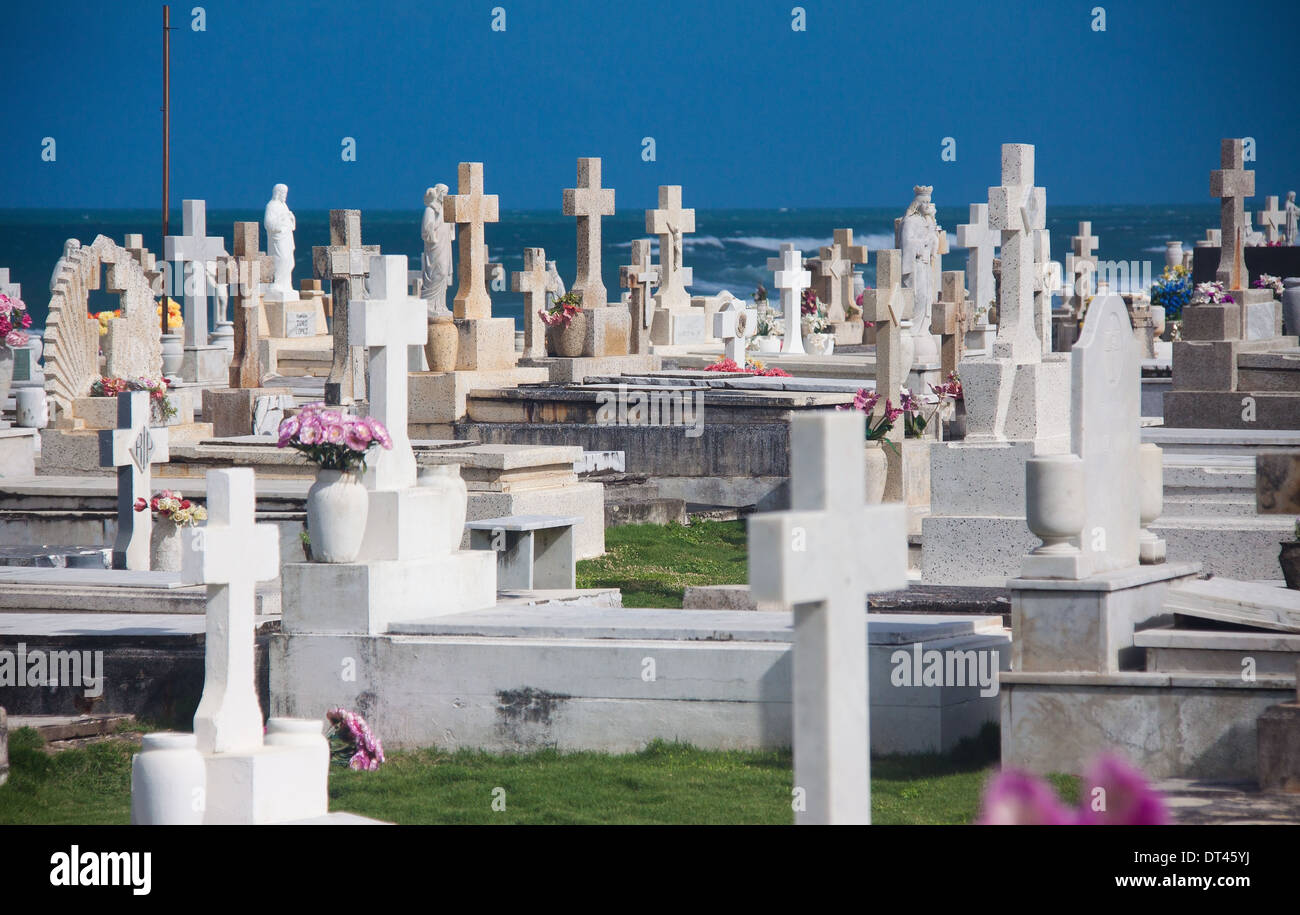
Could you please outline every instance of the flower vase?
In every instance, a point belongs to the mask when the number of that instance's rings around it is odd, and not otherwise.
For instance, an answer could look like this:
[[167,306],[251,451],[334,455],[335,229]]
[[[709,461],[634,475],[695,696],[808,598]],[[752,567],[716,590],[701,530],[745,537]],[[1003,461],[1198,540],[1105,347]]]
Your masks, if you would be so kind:
[[573,316],[568,325],[548,326],[546,332],[546,338],[549,351],[556,356],[574,358],[582,355],[586,329],[587,317],[585,313],[580,312]]
[[157,732],[143,735],[140,753],[135,755],[132,762],[130,823],[134,825],[202,825],[205,807],[194,800],[202,795],[206,781],[206,764],[198,749],[195,735],[190,733]]
[[755,342],[756,352],[763,354],[770,354],[779,353],[781,349],[781,337],[769,334],[756,337]]
[[1165,259],[1166,267],[1172,269],[1182,264],[1183,258],[1183,246],[1181,241],[1167,241],[1166,246]]
[[181,334],[161,334],[162,356],[162,369],[164,376],[169,378],[177,376],[181,372],[184,356],[183,342]]
[[439,517],[445,521],[447,541],[452,552],[459,549],[463,538],[468,504],[467,485],[461,476],[459,464],[452,463],[422,468],[419,473],[418,485],[433,491],[439,496]]
[[459,333],[451,314],[440,315],[429,321],[427,341],[425,347],[426,358],[431,372],[455,372],[459,347]]
[[1293,277],[1283,279],[1284,289],[1281,297],[1284,331],[1285,335],[1295,335],[1300,334],[1300,278]]
[[827,333],[804,334],[804,343],[805,349],[810,355],[829,356],[834,352],[835,334]]
[[884,444],[877,440],[868,440],[865,444],[864,452],[865,464],[865,500],[868,505],[882,503],[887,480],[887,457],[884,451]]
[[360,552],[365,531],[369,501],[368,494],[358,473],[338,470],[321,469],[308,493],[307,502],[308,531],[311,539],[312,561],[327,563],[349,563],[354,561]]
[[166,518],[160,517],[153,521],[150,542],[150,571],[180,572],[182,568],[182,548],[183,528]]

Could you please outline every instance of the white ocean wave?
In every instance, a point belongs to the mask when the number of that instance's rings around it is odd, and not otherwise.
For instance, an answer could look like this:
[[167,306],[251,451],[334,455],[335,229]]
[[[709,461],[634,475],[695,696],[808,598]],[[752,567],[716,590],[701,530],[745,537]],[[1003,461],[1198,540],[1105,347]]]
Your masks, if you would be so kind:
[[725,238],[725,242],[768,251],[779,252],[782,245],[788,243],[793,245],[796,249],[806,254],[823,246],[829,246],[833,240],[829,235],[822,238],[801,237],[781,238],[758,236],[738,236]]
[[725,247],[724,242],[715,236],[708,235],[702,236],[687,235],[683,237],[683,244],[687,247],[715,247],[721,249]]

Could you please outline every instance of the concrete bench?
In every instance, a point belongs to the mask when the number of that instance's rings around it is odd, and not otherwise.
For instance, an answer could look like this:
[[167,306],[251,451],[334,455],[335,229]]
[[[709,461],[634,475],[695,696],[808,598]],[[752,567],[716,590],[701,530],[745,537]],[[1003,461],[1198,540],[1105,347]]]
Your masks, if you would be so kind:
[[497,550],[498,590],[515,589],[572,589],[576,586],[574,526],[583,519],[576,516],[516,515],[467,522],[465,526],[470,532],[470,549]]

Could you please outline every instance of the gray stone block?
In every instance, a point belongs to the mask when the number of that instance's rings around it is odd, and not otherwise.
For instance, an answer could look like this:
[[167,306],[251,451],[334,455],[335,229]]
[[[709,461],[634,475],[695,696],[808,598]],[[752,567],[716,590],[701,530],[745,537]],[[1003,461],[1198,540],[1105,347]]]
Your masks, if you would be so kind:
[[1262,790],[1300,793],[1300,702],[1291,702],[1270,707],[1257,719],[1258,782]]
[[1262,514],[1300,515],[1300,452],[1265,451],[1257,454],[1255,461],[1255,490],[1257,511]]
[[[1237,348],[1233,343],[1220,341],[1181,341],[1173,343],[1172,391],[1235,391],[1238,383]],[[1167,415],[1168,403],[1166,398],[1165,410]]]
[[1240,337],[1240,317],[1238,305],[1230,303],[1219,305],[1204,304],[1188,306],[1183,313],[1182,339],[1190,341],[1223,341]]
[[7,714],[4,708],[0,706],[0,785],[3,785],[7,780],[9,772],[8,741],[8,735]]

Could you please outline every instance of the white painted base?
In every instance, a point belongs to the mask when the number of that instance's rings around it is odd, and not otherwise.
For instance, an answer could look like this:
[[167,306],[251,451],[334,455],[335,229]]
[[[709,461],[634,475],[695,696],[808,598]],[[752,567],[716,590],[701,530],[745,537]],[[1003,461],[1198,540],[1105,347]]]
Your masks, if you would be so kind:
[[207,778],[205,825],[255,825],[288,822],[323,816],[328,813],[328,752],[323,757],[316,747],[284,746],[265,746],[253,751],[206,756]]

